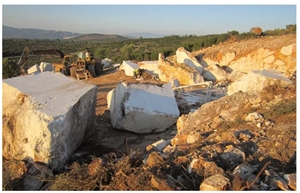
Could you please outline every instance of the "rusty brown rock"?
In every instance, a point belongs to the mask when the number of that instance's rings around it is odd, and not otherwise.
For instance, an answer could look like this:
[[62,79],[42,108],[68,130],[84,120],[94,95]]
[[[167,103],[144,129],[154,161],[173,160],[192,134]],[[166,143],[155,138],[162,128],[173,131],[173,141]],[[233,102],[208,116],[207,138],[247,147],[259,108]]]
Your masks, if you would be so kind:
[[91,175],[95,175],[100,168],[101,168],[102,164],[102,159],[100,158],[96,158],[89,164],[88,169],[88,174]]
[[154,151],[155,152],[151,152],[148,157],[147,161],[147,165],[151,167],[158,165],[160,165],[164,163],[164,159],[159,153]]
[[172,190],[172,189],[169,185],[166,180],[159,178],[153,175],[152,174],[151,180],[151,184],[158,190]]

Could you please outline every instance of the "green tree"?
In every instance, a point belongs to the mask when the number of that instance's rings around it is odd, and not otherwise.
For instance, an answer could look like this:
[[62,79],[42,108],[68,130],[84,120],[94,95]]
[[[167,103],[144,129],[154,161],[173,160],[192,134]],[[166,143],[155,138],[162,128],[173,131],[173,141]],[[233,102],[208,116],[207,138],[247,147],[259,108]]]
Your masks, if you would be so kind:
[[97,48],[94,52],[94,57],[97,58],[101,59],[101,60],[107,57],[106,54],[106,49],[105,49],[101,47]]
[[227,34],[231,37],[240,35],[239,34],[239,32],[235,30],[231,30],[233,31],[228,31]]
[[3,79],[5,79],[15,77],[20,75],[19,67],[17,65],[14,61],[8,58],[4,58],[2,61],[2,71]]
[[126,44],[122,47],[121,52],[125,60],[129,60],[133,59],[133,55],[132,54],[134,47],[134,45],[133,44],[129,44],[129,45]]

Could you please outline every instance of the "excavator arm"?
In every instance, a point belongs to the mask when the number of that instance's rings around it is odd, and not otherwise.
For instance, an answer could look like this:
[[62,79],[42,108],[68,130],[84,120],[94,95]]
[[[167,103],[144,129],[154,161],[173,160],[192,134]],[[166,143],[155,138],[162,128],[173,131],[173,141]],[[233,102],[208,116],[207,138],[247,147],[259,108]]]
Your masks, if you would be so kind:
[[31,55],[58,55],[61,59],[63,61],[65,54],[61,51],[56,49],[38,50],[32,50],[28,47],[25,47],[23,51],[17,64],[20,68],[22,74],[24,74],[25,73],[24,66],[26,62],[29,58],[27,58]]

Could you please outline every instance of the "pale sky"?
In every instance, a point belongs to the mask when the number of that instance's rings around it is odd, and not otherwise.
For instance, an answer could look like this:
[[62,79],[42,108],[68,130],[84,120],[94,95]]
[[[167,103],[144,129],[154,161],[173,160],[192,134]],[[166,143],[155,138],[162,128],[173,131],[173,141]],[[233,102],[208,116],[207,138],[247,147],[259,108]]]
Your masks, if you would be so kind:
[[247,32],[253,27],[260,27],[264,30],[272,30],[276,28],[284,28],[289,24],[296,24],[296,3],[287,5],[280,4],[276,5],[247,5],[211,4],[213,5],[201,4],[169,5],[171,4],[159,5],[127,5],[122,4],[108,5],[103,4],[75,5],[18,5],[7,2],[2,5],[2,25],[19,28],[32,28],[48,30],[67,31],[80,33],[121,34],[146,32],[158,34],[191,34],[200,35],[225,33],[229,31],[236,30],[240,32]]

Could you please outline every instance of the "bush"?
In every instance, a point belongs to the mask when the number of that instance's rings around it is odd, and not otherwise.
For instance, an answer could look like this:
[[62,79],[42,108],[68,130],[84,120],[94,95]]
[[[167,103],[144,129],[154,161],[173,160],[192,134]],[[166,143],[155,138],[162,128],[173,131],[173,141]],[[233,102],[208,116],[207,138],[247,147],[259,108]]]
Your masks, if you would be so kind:
[[3,69],[2,73],[3,79],[5,79],[15,77],[20,75],[20,71],[18,66],[17,66],[16,62],[8,58],[4,58],[2,61],[2,71]]

